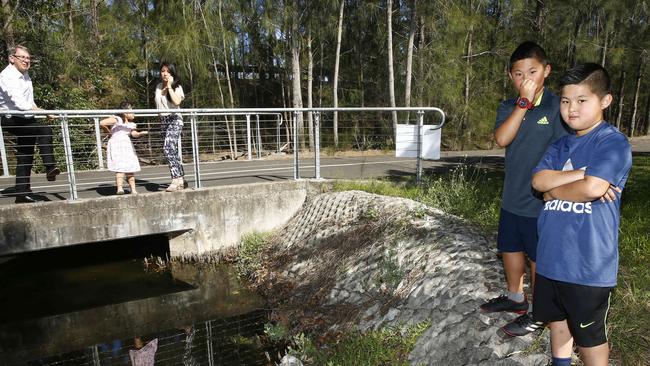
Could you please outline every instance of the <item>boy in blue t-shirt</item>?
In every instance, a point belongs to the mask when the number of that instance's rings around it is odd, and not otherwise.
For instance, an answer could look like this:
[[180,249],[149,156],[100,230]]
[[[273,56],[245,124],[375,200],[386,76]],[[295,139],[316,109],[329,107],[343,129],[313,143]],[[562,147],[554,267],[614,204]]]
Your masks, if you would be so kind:
[[518,93],[518,98],[512,98],[501,103],[498,108],[494,134],[496,143],[500,146],[506,148],[505,159],[505,177],[498,230],[497,247],[502,257],[507,286],[507,293],[492,299],[480,306],[481,312],[514,312],[522,315],[500,329],[510,336],[522,336],[540,328],[543,324],[534,322],[529,312],[529,304],[524,293],[524,277],[527,261],[531,268],[531,290],[534,286],[534,281],[537,241],[537,218],[544,202],[534,196],[531,187],[531,171],[539,161],[549,144],[567,133],[559,114],[559,97],[544,87],[545,78],[549,76],[551,68],[543,48],[534,42],[528,41],[519,45],[512,54],[509,61],[509,76]]
[[561,138],[550,146],[533,172],[532,187],[543,193],[545,203],[538,220],[537,272],[534,302],[534,321],[550,323],[553,363],[557,366],[570,365],[574,339],[585,365],[607,365],[609,356],[606,332],[606,319],[611,292],[616,283],[618,264],[618,229],[620,218],[620,200],[600,199],[614,186],[618,196],[625,185],[632,163],[631,148],[626,137],[615,128],[603,120],[603,110],[611,104],[610,79],[605,69],[597,64],[588,63],[579,65],[566,72],[561,81],[562,90],[560,108],[562,117],[576,133]]

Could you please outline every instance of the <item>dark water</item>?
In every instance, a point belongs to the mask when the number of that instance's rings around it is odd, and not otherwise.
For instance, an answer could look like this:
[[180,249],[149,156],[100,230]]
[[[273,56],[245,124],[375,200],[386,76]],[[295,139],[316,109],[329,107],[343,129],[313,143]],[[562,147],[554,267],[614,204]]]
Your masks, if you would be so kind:
[[143,258],[166,257],[168,250],[166,238],[161,236],[91,244],[0,259],[0,365],[131,365],[128,353],[155,339],[158,345],[155,354],[156,365],[268,365],[264,352],[276,354],[261,342],[264,324],[268,318],[264,301],[241,284],[232,268],[224,266],[201,266],[173,263],[161,268],[155,264],[145,267]]

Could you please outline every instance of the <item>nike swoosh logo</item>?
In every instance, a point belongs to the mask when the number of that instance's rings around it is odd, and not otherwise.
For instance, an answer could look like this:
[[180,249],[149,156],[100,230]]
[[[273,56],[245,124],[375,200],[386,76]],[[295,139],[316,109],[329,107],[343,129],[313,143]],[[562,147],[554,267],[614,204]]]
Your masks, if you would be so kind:
[[595,321],[593,321],[587,324],[580,323],[580,328],[584,329],[585,328],[586,328],[595,323]]

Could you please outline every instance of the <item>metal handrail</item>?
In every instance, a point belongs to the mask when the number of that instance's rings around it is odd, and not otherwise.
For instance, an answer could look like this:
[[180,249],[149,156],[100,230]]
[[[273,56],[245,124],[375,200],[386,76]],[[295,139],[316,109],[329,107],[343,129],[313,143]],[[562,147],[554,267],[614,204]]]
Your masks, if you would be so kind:
[[[265,115],[277,116],[276,130],[283,124],[283,113],[288,113],[292,116],[291,125],[293,137],[294,179],[300,179],[299,166],[299,150],[298,116],[302,113],[312,113],[314,117],[314,135],[315,173],[316,179],[320,179],[320,138],[321,114],[329,112],[387,112],[392,111],[417,112],[417,142],[417,154],[416,181],[420,181],[422,173],[421,129],[425,113],[430,112],[440,114],[440,123],[430,128],[434,130],[440,129],[444,126],[446,117],[444,112],[438,107],[356,107],[324,108],[316,108],[195,108],[168,110],[146,109],[129,109],[128,112],[140,117],[152,117],[171,113],[189,117],[191,130],[191,137],[195,176],[195,188],[201,187],[197,125],[197,116],[244,116],[246,120],[246,140],[248,151],[248,160],[252,160],[252,148],[255,143],[257,151],[257,158],[261,158],[261,139],[259,117]],[[70,186],[70,196],[73,200],[78,198],[75,177],[75,171],[68,123],[68,119],[93,119],[100,169],[104,167],[101,149],[101,138],[98,118],[111,115],[122,114],[126,110],[116,109],[101,109],[97,110],[49,110],[27,111],[8,110],[0,111],[1,116],[32,116],[39,118],[54,116],[60,120],[62,136],[65,150],[68,179]],[[9,176],[6,157],[6,149],[0,127],[0,152],[3,168],[3,175]],[[251,132],[251,114],[256,116],[257,141],[253,144]],[[277,142],[279,150],[279,139]]]

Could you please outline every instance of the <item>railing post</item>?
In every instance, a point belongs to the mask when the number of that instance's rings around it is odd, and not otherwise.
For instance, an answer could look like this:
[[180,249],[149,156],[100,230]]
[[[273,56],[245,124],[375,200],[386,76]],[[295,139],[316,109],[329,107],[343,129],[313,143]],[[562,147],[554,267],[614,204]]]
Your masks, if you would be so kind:
[[3,170],[3,176],[9,176],[9,171],[8,167],[6,149],[4,141],[4,137],[2,132],[1,121],[0,124],[0,156],[2,164]]
[[257,140],[257,158],[260,159],[261,159],[262,156],[261,155],[262,143],[260,129],[260,118],[259,114],[256,114],[256,120]]
[[252,150],[251,133],[250,118],[250,114],[246,114],[247,137],[247,158],[248,160],[252,160]]
[[92,351],[93,361],[93,366],[101,366],[101,360],[100,360],[98,347],[99,346],[95,345],[91,347]]
[[314,123],[314,140],[315,162],[315,179],[321,179],[320,168],[320,112],[309,112],[313,113],[314,119],[313,117]]
[[99,121],[99,118],[95,117],[94,120],[95,132],[98,161],[98,168],[101,170],[105,169],[104,168],[104,164],[102,147],[101,132]]
[[191,131],[191,138],[194,167],[195,184],[195,188],[201,188],[202,186],[200,176],[200,161],[198,137],[197,118],[196,114],[192,113],[190,117]]
[[76,184],[76,180],[74,168],[74,163],[72,153],[71,143],[68,125],[67,115],[63,114],[61,121],[61,130],[64,149],[66,161],[67,172],[70,189],[70,195],[72,200],[78,199],[77,189]]
[[417,150],[416,171],[416,183],[420,183],[422,175],[422,129],[423,123],[424,111],[419,110],[417,113],[418,117],[417,119],[416,136]]
[[208,363],[208,366],[214,366],[214,354],[213,349],[212,336],[211,321],[208,321],[204,324],[206,324],[206,347]]
[[282,122],[282,115],[280,112],[278,115],[276,127],[276,152],[279,153],[280,153],[280,149],[281,139],[280,134]]
[[293,115],[293,125],[292,123],[294,138],[293,142],[294,152],[294,179],[300,179],[299,168],[299,157],[298,153],[299,147],[298,123],[298,112],[294,110]]

